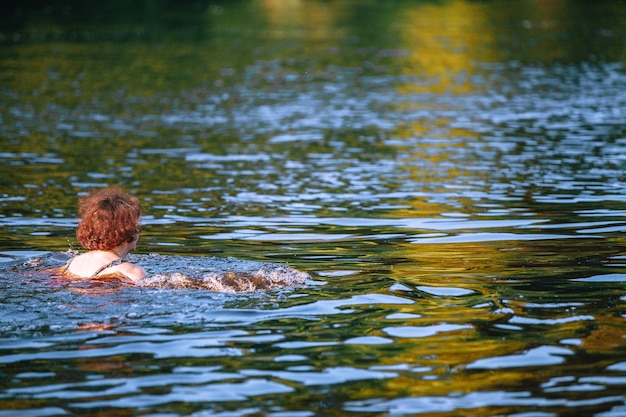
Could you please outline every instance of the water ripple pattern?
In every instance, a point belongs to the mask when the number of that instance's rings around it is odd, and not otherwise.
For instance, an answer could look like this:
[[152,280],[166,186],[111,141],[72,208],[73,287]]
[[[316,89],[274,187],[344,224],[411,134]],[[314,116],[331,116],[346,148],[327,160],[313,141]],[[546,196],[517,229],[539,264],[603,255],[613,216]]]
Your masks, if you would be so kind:
[[[626,416],[626,47],[626,3],[613,1],[539,0],[342,1],[138,2],[59,2],[2,2],[0,10],[0,417],[27,416],[375,416]],[[142,201],[142,233],[130,260],[145,268],[149,277],[135,286],[111,279],[74,280],[59,278],[58,268],[80,249],[75,236],[78,196],[111,183],[120,184]]]

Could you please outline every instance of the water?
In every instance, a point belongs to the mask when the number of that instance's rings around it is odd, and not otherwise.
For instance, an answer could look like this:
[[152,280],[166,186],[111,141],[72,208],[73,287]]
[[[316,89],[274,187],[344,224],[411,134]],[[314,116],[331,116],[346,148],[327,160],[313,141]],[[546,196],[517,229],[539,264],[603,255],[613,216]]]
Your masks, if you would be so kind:
[[[0,416],[117,415],[121,416],[506,415],[519,416],[626,415],[625,167],[626,129],[625,5],[617,1],[459,1],[339,2],[152,2],[137,11],[121,1],[97,5],[68,2],[0,5],[0,301]],[[45,271],[64,263],[69,251],[79,249],[75,236],[77,195],[110,183],[120,184],[139,197],[144,209],[143,230],[134,260],[149,271],[151,285],[133,287],[111,282],[60,282]],[[297,279],[267,290],[224,292],[200,284],[202,277],[231,273],[243,277],[259,272]]]

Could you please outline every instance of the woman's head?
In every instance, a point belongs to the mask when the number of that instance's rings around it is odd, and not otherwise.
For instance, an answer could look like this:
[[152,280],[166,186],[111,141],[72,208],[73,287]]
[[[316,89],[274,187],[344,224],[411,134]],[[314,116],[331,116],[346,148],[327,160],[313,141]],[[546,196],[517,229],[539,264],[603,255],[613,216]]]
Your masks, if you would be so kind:
[[79,199],[79,213],[81,220],[76,233],[77,238],[83,247],[90,250],[111,250],[121,245],[125,242],[131,243],[137,238],[140,228],[139,224],[141,212],[139,199],[125,192],[119,186],[111,186],[93,192]]

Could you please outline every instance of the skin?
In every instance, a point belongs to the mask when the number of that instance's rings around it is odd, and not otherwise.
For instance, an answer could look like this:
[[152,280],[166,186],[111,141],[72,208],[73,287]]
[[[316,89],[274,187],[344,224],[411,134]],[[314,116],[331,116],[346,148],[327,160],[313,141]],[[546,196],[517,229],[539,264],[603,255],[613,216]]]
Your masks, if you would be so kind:
[[[138,234],[132,242],[125,242],[111,250],[93,250],[77,256],[71,262],[67,271],[74,275],[82,277],[89,277],[96,272],[98,268],[115,260],[123,258],[135,249],[139,236]],[[145,270],[140,266],[132,264],[129,262],[125,262],[106,269],[99,273],[98,276],[109,275],[113,274],[117,275],[121,274],[134,282],[141,280],[146,276]]]

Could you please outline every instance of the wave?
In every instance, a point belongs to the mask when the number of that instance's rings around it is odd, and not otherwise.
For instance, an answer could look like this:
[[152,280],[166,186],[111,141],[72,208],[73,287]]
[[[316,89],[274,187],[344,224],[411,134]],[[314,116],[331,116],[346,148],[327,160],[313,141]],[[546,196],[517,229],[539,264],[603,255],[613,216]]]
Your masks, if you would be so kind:
[[96,286],[110,287],[133,285],[138,287],[168,289],[202,289],[216,292],[235,293],[276,290],[304,286],[310,278],[309,274],[283,264],[226,258],[193,256],[176,256],[155,254],[143,255],[129,255],[128,260],[142,266],[149,273],[142,281],[132,283],[120,276],[110,275],[90,279],[69,277],[60,273],[60,268],[73,254],[69,252],[51,253],[41,256],[4,263],[0,269],[0,275],[15,274],[29,280],[48,281],[52,285],[82,288]]

